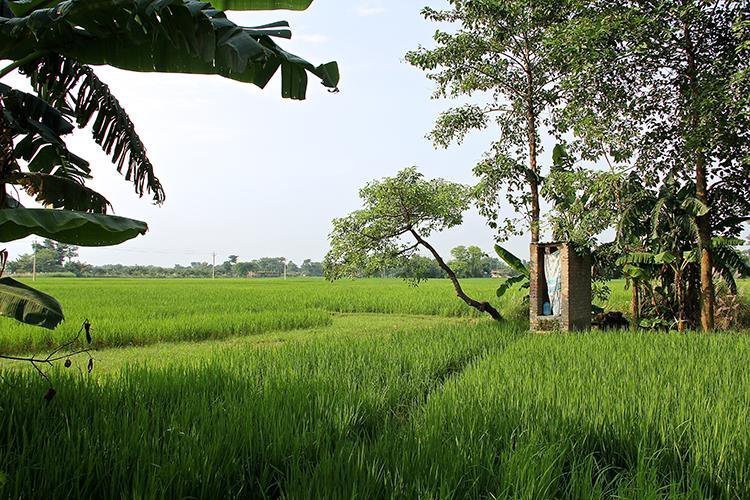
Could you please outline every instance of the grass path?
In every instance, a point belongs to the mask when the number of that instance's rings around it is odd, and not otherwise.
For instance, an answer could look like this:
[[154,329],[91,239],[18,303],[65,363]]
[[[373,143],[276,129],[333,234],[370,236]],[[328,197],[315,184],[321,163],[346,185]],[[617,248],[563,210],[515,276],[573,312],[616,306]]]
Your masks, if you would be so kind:
[[[447,325],[474,324],[483,320],[422,315],[364,313],[338,313],[333,315],[331,324],[324,326],[236,336],[218,340],[162,342],[144,346],[112,347],[92,350],[96,368],[93,375],[113,374],[128,366],[152,368],[174,365],[200,364],[205,359],[221,355],[226,352],[275,347],[288,342],[307,342],[322,338],[353,334],[365,336],[372,335],[385,336],[400,330],[407,324],[417,330]],[[35,371],[29,364],[0,360],[0,369],[6,368]],[[84,355],[74,360],[73,370],[84,370],[87,359]]]

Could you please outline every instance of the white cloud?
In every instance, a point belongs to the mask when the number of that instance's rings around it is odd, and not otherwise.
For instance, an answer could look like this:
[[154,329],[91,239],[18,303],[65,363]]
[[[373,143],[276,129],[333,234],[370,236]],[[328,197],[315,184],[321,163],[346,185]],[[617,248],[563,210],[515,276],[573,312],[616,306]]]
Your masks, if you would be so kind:
[[362,4],[356,8],[356,14],[361,17],[367,17],[379,15],[386,13],[388,11],[383,7],[378,6],[374,6],[367,4]]
[[309,44],[321,44],[325,43],[329,41],[329,37],[325,35],[317,33],[311,34],[293,34],[293,40],[300,41]]

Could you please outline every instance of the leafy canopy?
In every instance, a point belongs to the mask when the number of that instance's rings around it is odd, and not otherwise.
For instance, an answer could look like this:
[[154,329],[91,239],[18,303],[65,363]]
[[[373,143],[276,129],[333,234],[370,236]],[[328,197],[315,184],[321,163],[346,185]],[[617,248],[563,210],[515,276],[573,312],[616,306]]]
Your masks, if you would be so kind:
[[417,253],[419,244],[413,244],[414,233],[425,239],[431,234],[462,224],[463,214],[470,206],[471,191],[469,187],[439,179],[428,180],[413,167],[399,171],[397,175],[368,183],[359,193],[363,207],[342,218],[333,220],[333,229],[330,235],[331,248],[325,259],[326,276],[330,279],[375,274],[382,269],[408,266],[408,259]]
[[556,83],[564,66],[553,60],[545,42],[549,32],[567,18],[570,2],[566,0],[531,2],[527,0],[492,1],[486,0],[450,0],[448,8],[440,11],[426,6],[421,13],[428,20],[439,24],[434,36],[435,48],[420,47],[405,56],[408,62],[424,71],[435,84],[434,98],[462,99],[470,102],[449,109],[439,115],[429,136],[436,146],[443,147],[462,142],[466,136],[478,130],[491,129],[496,137],[480,163],[476,165],[474,172],[481,180],[477,207],[500,235],[519,234],[524,226],[513,219],[502,219],[500,212],[500,199],[504,197],[521,216],[529,215],[533,240],[538,238],[540,168],[536,160],[541,148],[539,133],[546,112],[556,104],[558,97]]

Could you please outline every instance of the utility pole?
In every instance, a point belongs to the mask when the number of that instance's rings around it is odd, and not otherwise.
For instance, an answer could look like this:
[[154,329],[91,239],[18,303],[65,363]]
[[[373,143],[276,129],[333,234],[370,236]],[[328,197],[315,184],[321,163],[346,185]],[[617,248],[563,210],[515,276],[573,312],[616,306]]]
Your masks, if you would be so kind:
[[284,259],[284,280],[288,279],[287,278],[287,269],[288,263],[287,259]]
[[35,249],[33,254],[32,263],[32,281],[35,281],[36,277],[36,249]]
[[212,252],[212,279],[215,279],[215,263],[216,253],[214,252]]

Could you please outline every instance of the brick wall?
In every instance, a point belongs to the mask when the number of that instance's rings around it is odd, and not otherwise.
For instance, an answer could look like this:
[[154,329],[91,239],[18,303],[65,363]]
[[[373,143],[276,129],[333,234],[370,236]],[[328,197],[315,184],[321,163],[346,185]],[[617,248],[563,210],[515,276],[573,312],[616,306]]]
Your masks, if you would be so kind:
[[[545,244],[535,245],[531,244],[530,251],[530,324],[532,330],[559,330],[568,331],[589,329],[591,325],[591,257],[587,255],[578,255],[568,244]],[[543,305],[546,298],[546,283],[543,272],[545,247],[557,246],[561,253],[561,299],[562,305],[560,315],[552,317],[542,315]]]

